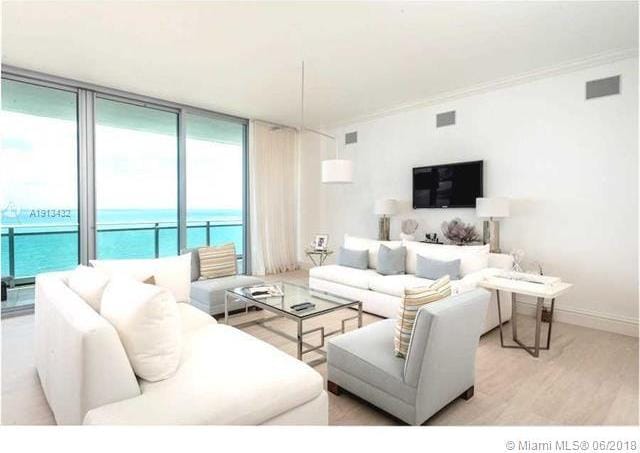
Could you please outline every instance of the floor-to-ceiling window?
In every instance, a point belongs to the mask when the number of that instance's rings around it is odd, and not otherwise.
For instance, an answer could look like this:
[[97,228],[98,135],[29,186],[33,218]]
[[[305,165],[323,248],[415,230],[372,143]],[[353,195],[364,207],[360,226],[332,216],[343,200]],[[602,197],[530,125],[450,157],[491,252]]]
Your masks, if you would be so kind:
[[[2,236],[0,267],[3,279],[17,285],[32,284],[36,275],[43,272],[71,269],[79,263],[87,264],[90,259],[147,258],[175,255],[183,248],[235,242],[241,271],[247,271],[246,216],[247,166],[247,121],[174,103],[12,68],[2,67],[2,141],[0,173],[0,224]],[[2,313],[16,300],[2,301]],[[33,304],[32,288],[24,301]]]
[[[66,270],[74,267],[79,261],[78,226],[78,153],[77,92],[2,79],[2,163],[0,167],[0,198],[2,241],[1,267],[4,280],[12,284],[31,281],[34,275],[42,272]],[[23,300],[15,299],[4,303],[3,308],[19,305]]]
[[178,173],[177,169],[178,145],[178,117],[177,113],[101,98],[97,98],[95,105],[96,125],[95,129],[96,219],[97,236],[96,241],[96,254],[98,259],[129,258],[147,258],[176,255],[178,251]]
[[217,245],[234,242],[239,259],[239,269],[243,266],[244,237],[245,233],[244,222],[244,168],[245,124],[238,123],[200,114],[188,113],[186,117],[186,192],[187,222],[187,247],[195,247],[206,245]]

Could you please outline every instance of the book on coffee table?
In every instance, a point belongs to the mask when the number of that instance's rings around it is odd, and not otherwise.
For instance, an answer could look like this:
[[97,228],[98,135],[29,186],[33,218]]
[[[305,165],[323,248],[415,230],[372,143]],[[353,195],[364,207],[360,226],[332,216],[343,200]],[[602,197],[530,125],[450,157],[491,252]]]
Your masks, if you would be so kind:
[[265,285],[261,286],[257,286],[253,287],[245,288],[245,290],[251,297],[258,298],[279,297],[283,296],[283,292],[278,286],[274,285]]

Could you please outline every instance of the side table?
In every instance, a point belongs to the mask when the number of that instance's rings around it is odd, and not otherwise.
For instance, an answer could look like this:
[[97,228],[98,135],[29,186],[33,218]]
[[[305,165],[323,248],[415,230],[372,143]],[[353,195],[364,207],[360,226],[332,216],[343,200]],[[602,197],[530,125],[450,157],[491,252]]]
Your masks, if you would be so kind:
[[[500,338],[501,347],[506,348],[518,348],[523,349],[534,357],[539,357],[539,350],[546,350],[550,349],[553,317],[555,303],[555,299],[570,289],[573,285],[569,283],[561,282],[550,285],[511,279],[504,277],[495,276],[487,279],[478,283],[478,286],[491,290],[496,290]],[[536,317],[535,338],[533,346],[526,345],[519,340],[517,333],[516,308],[516,294],[531,296],[536,297],[537,301],[536,306]],[[511,292],[512,314],[511,322],[512,332],[512,338],[516,345],[505,345],[503,337],[503,332],[500,295],[501,291]],[[543,308],[545,300],[550,300],[550,310],[548,318],[548,329],[547,333],[546,346],[540,347],[541,328]]]
[[327,250],[320,250],[308,249],[304,252],[309,258],[315,266],[322,266],[328,257],[333,254],[333,251]]

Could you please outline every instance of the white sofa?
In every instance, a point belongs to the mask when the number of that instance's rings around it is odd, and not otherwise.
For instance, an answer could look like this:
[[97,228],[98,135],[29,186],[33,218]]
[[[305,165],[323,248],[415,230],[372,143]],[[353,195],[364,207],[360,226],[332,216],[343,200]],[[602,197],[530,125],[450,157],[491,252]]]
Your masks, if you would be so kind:
[[[465,255],[479,250],[481,248],[463,247],[421,243],[414,241],[378,241],[345,235],[344,248],[369,251],[369,269],[363,270],[334,264],[311,268],[309,272],[309,286],[314,289],[331,293],[363,302],[363,311],[386,318],[395,318],[405,289],[429,285],[434,281],[415,276],[417,255],[421,255],[442,259],[463,257],[462,271],[468,268],[474,272],[463,272],[462,278],[451,281],[453,294],[459,294],[476,288],[477,283],[490,275],[494,275],[512,267],[512,256],[505,254],[488,253],[488,249],[479,252],[487,255],[482,264],[474,261],[473,266],[465,265]],[[376,272],[378,249],[381,243],[393,248],[403,246],[407,247],[407,256],[405,265],[407,273],[399,275],[382,275]],[[483,334],[498,326],[496,293],[493,293],[489,304],[483,329]],[[502,319],[504,323],[511,318],[511,305],[502,303]]]
[[40,274],[36,280],[35,323],[36,365],[44,393],[58,424],[233,424],[328,425],[328,402],[321,375],[310,367],[270,345],[232,327],[219,324],[210,316],[186,303],[178,303],[182,323],[183,347],[180,365],[173,377],[157,382],[147,382],[135,376],[117,332],[111,324],[66,285],[67,273]]

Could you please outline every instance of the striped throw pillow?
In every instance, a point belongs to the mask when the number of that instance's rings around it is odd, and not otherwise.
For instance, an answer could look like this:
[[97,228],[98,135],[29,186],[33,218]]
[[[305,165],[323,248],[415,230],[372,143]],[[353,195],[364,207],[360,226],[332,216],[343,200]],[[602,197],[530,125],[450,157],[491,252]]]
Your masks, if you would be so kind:
[[426,304],[440,300],[451,295],[450,277],[447,274],[426,287],[410,288],[405,288],[405,295],[401,300],[396,323],[394,343],[395,353],[398,357],[406,357],[408,350],[417,314],[419,309]]
[[198,249],[200,264],[200,279],[202,280],[234,275],[237,273],[236,264],[236,259],[235,244],[229,243],[216,247],[203,247]]

